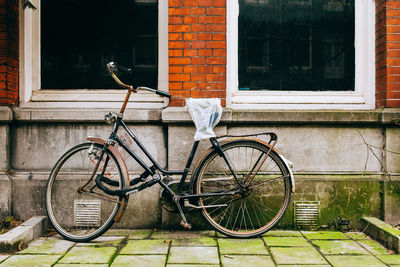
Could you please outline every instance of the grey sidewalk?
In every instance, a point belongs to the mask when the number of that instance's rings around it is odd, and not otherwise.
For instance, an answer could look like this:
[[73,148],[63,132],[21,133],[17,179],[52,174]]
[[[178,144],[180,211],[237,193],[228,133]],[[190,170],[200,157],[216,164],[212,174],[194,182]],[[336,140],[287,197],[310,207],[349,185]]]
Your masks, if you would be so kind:
[[259,238],[246,240],[229,239],[212,231],[199,232],[181,231],[176,232],[168,231],[136,230],[110,230],[102,237],[90,243],[75,243],[64,240],[57,236],[51,237],[42,237],[29,244],[28,248],[13,255],[6,254],[0,255],[0,266],[55,266],[59,267],[88,266],[149,266],[153,267],[164,266],[296,266],[400,266],[400,255],[393,255],[377,242],[368,238],[364,233],[319,232],[295,231],[271,231]]

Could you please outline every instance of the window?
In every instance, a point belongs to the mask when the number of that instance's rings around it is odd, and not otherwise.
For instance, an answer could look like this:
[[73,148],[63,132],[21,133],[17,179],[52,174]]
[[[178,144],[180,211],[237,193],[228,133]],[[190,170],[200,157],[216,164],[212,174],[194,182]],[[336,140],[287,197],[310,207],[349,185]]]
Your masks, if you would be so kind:
[[228,98],[228,103],[235,108],[305,108],[309,109],[330,108],[350,109],[359,108],[367,109],[374,108],[374,8],[372,0],[238,0],[232,6],[228,6]]
[[[22,64],[24,69],[22,73],[22,97],[21,106],[56,107],[118,107],[125,94],[123,90],[111,90],[119,88],[108,74],[105,66],[108,61],[115,61],[124,66],[133,67],[133,74],[122,76],[123,81],[138,86],[142,85],[168,91],[167,25],[167,5],[165,1],[151,0],[118,0],[114,1],[98,0],[79,1],[75,0],[42,0],[33,2],[38,9],[33,11],[28,9],[22,11]],[[135,94],[134,102],[129,103],[129,107],[160,107],[165,105],[165,100],[153,94],[145,93]]]

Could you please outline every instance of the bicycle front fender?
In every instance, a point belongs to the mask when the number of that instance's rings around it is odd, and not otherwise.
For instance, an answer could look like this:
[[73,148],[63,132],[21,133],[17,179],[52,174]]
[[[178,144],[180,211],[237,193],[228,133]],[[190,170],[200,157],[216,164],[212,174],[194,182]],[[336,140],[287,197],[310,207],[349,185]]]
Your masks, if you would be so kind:
[[[119,164],[123,181],[123,188],[121,189],[125,189],[128,188],[130,183],[129,176],[128,168],[127,168],[126,164],[117,148],[113,146],[108,146],[108,150],[113,154],[116,159],[118,164]],[[119,222],[125,212],[129,197],[130,196],[124,196],[121,201],[121,205],[114,219],[115,223]],[[91,137],[87,137],[87,141],[89,141],[93,143],[96,143],[103,146],[105,144],[105,140],[101,139],[102,138]]]

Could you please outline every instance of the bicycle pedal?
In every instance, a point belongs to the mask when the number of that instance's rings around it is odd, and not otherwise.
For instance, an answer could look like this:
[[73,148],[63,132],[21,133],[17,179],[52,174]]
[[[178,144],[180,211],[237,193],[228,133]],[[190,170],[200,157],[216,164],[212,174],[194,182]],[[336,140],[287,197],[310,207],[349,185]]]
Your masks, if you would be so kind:
[[192,227],[192,225],[186,221],[182,220],[181,221],[180,223],[183,228],[188,229],[190,230]]

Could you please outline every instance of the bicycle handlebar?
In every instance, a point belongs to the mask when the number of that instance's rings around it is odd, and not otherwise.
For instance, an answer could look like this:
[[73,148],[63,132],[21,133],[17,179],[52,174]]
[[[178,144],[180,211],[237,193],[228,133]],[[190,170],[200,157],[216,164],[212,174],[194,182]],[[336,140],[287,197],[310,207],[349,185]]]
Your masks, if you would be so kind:
[[132,85],[128,85],[120,81],[120,79],[116,76],[115,72],[119,72],[132,73],[132,69],[119,66],[114,62],[111,62],[107,63],[107,68],[110,74],[115,81],[122,87],[134,92],[136,92],[140,90],[144,90],[152,92],[162,96],[170,98],[171,94],[167,92],[154,89],[146,87],[137,87],[135,90]]

